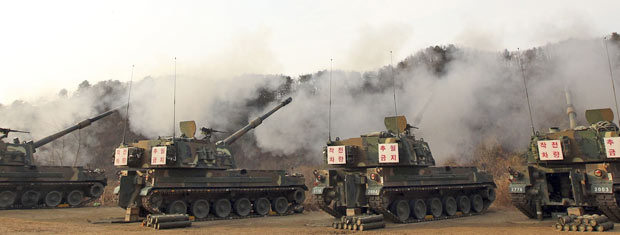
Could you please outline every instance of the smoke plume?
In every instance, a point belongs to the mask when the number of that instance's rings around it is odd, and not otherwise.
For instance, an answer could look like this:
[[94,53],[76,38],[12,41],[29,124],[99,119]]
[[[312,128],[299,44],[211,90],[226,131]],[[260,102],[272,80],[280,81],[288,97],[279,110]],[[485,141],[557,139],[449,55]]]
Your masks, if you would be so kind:
[[[477,147],[492,144],[500,145],[509,151],[523,151],[531,134],[530,120],[523,81],[525,76],[536,131],[543,131],[552,126],[566,127],[564,91],[565,86],[571,91],[580,124],[587,125],[582,114],[586,109],[610,107],[614,104],[604,43],[601,39],[572,39],[522,51],[488,51],[452,46],[433,46],[420,51],[391,66],[387,65],[377,69],[357,70],[325,70],[295,77],[273,74],[261,70],[249,61],[238,63],[253,73],[241,74],[229,67],[211,74],[201,69],[186,68],[177,75],[176,113],[173,119],[173,97],[174,75],[162,76],[151,76],[136,80],[132,86],[129,116],[130,139],[171,136],[179,121],[196,120],[199,127],[206,126],[231,133],[274,106],[288,96],[293,96],[293,102],[270,117],[260,126],[233,145],[241,155],[241,165],[248,165],[255,159],[265,155],[302,157],[298,162],[320,163],[322,147],[328,139],[328,122],[330,79],[332,100],[331,115],[331,136],[343,138],[355,137],[368,132],[384,130],[383,121],[384,116],[405,115],[410,123],[417,126],[416,136],[429,142],[435,158],[440,163],[454,157],[464,159],[470,158]],[[106,81],[91,85],[85,82],[75,91],[61,91],[56,97],[46,97],[31,103],[19,101],[6,105],[0,105],[0,122],[1,126],[32,131],[31,138],[37,140],[86,118],[127,102],[128,84],[115,81]],[[122,137],[124,110],[119,115],[70,135],[38,152],[39,162],[69,165],[81,145],[79,165],[99,163],[108,164],[107,159]],[[608,42],[614,75],[620,74],[618,42],[617,38]],[[254,52],[263,55],[271,55],[267,49]],[[393,84],[395,84],[396,110],[394,109]],[[268,46],[267,42],[259,40],[257,46]],[[361,64],[376,63],[362,60],[354,63]],[[350,57],[360,57],[364,53],[357,52]],[[267,64],[271,68],[277,68],[277,64]],[[213,138],[218,139],[224,138],[225,134]],[[70,156],[63,160],[58,156]],[[239,53],[230,53],[240,58]],[[231,59],[221,59],[230,63]],[[19,136],[23,139],[31,136]]]

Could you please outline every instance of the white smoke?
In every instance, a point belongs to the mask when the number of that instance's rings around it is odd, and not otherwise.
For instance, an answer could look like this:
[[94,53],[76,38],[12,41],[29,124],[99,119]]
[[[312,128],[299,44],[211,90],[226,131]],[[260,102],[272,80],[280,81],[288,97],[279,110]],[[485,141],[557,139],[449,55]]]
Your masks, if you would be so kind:
[[[453,58],[442,73],[435,73],[426,66],[414,65],[407,70],[399,70],[395,76],[397,85],[396,96],[399,115],[407,115],[410,124],[419,113],[424,111],[417,135],[428,141],[436,159],[442,162],[449,157],[466,158],[471,157],[477,145],[494,143],[513,151],[523,151],[526,147],[531,133],[530,122],[521,71],[519,67],[518,54],[513,52],[510,59],[506,59],[502,53],[467,49],[459,49],[450,54]],[[581,125],[587,125],[582,115],[586,109],[613,107],[613,100],[605,51],[601,40],[569,40],[531,50],[521,55],[531,103],[534,125],[537,131],[543,131],[552,126],[566,127],[564,89],[565,84],[571,92]],[[390,68],[385,66],[380,71],[364,73],[334,71],[332,75],[332,137],[348,138],[375,131],[384,130],[382,117],[394,115]],[[294,95],[294,102],[284,111],[256,130],[258,144],[264,149],[289,154],[299,151],[302,147],[312,149],[311,158],[319,160],[321,147],[327,139],[329,88],[329,71],[314,74],[315,86],[299,85]],[[618,74],[618,50],[615,45],[610,52],[614,59],[614,73]],[[414,64],[419,59],[433,54],[417,54],[405,62]],[[374,88],[380,87],[379,91],[364,88],[365,83]],[[422,111],[427,101],[429,106]]]
[[[9,138],[17,138],[21,141],[32,140],[36,141],[74,125],[81,121],[95,116],[104,111],[109,107],[117,107],[123,104],[114,98],[120,96],[123,89],[109,90],[102,86],[91,86],[86,80],[70,96],[64,88],[57,96],[49,97],[42,97],[33,103],[28,103],[21,101],[16,101],[9,105],[0,107],[0,127],[31,132],[30,134],[10,133]],[[34,159],[40,163],[59,165],[85,165],[92,160],[95,154],[84,150],[98,145],[100,141],[92,136],[99,131],[106,131],[93,128],[96,124],[69,134],[38,149]],[[121,82],[105,82],[110,86],[122,87]],[[14,140],[4,139],[8,141]]]
[[[178,121],[196,120],[199,127],[203,126],[230,131],[240,128],[242,124],[272,108],[276,103],[260,108],[247,104],[261,97],[261,90],[273,91],[290,85],[293,102],[272,116],[245,138],[253,138],[262,151],[278,154],[307,154],[307,158],[320,162],[320,151],[328,137],[328,113],[330,72],[326,69],[308,77],[296,77],[290,80],[280,75],[261,75],[277,69],[278,64],[258,57],[271,56],[268,40],[242,41],[247,50],[226,49],[217,60],[206,60],[198,67],[194,64],[181,63],[177,78],[176,123],[173,123],[173,97],[174,75],[148,77],[136,80],[133,85],[130,107],[130,130],[150,138],[172,135],[172,128],[178,128]],[[409,123],[418,125],[417,135],[429,142],[435,157],[440,162],[450,157],[468,158],[479,144],[497,143],[508,149],[520,151],[527,145],[531,131],[521,72],[514,52],[506,55],[499,51],[448,48],[449,63],[437,70],[445,56],[432,49],[421,51],[403,61],[394,71],[398,114],[407,116]],[[564,84],[571,90],[579,121],[584,125],[583,111],[590,108],[614,107],[603,40],[565,40],[534,49],[522,54],[536,130],[544,131],[551,126],[566,126],[565,118]],[[389,66],[365,72],[335,69],[332,74],[332,104],[331,137],[347,138],[374,131],[384,130],[383,117],[394,115],[392,84],[392,70]],[[102,107],[115,107],[127,101],[127,84],[116,82],[110,96],[104,90],[91,87],[55,97],[46,97],[32,103],[17,102],[0,107],[0,122],[2,126],[32,131],[35,140],[62,129],[102,111]],[[618,47],[610,43],[610,51],[614,65],[614,73],[618,75]],[[97,146],[98,140],[82,135],[83,145]],[[362,60],[345,66],[371,65],[379,62]],[[76,142],[74,132],[65,142]],[[420,123],[414,123],[415,117],[421,117]],[[213,74],[202,68],[213,68]],[[285,94],[279,94],[277,98],[286,98]],[[76,152],[75,146],[66,151]],[[237,70],[232,64],[240,65]],[[79,160],[83,164],[89,160]]]

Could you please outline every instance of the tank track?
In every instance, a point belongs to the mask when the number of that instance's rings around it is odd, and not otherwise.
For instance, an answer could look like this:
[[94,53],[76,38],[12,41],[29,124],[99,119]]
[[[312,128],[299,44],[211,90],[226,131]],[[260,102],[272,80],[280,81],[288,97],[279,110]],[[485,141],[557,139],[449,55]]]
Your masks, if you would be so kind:
[[600,210],[613,221],[616,222],[620,222],[620,208],[618,205],[616,198],[616,194],[614,193],[612,194],[597,194],[596,196],[596,200],[598,205],[598,209]]
[[407,192],[409,193],[417,191],[442,190],[456,190],[469,189],[484,188],[491,185],[461,185],[457,186],[441,186],[419,187],[410,187],[388,188],[384,188],[380,195],[376,196],[369,196],[368,201],[370,208],[377,213],[384,215],[385,218],[396,223],[417,223],[421,222],[442,220],[483,214],[492,202],[484,201],[484,206],[482,212],[479,213],[473,212],[466,214],[458,213],[452,216],[443,215],[438,217],[434,217],[421,219],[418,219],[411,217],[404,221],[401,220],[385,206],[389,204],[388,197],[385,196],[386,193],[394,193]]
[[320,209],[327,213],[336,218],[340,218],[344,215],[330,207],[330,205],[325,202],[325,199],[323,195],[314,195],[314,202],[318,205]]
[[532,207],[531,202],[526,198],[526,194],[518,194],[512,193],[514,194],[510,194],[512,203],[518,210],[528,217],[528,218],[533,219],[537,218],[536,214],[536,210],[535,207]]
[[[233,193],[237,192],[242,193],[252,193],[275,192],[294,191],[301,188],[295,187],[270,187],[268,188],[242,188],[202,189],[156,189],[151,191],[144,197],[142,197],[142,205],[149,213],[156,214],[166,214],[158,208],[153,207],[150,203],[150,199],[157,194],[169,196],[176,196],[191,193]],[[299,207],[303,207],[303,205],[292,202],[292,206],[289,207],[286,213],[278,214],[259,215],[259,214],[252,213],[246,216],[240,216],[231,211],[230,215],[222,218],[211,215],[201,219],[195,217],[195,221],[203,221],[226,220],[238,219],[253,218],[268,216],[285,216],[295,214],[295,209]]]
[[[12,183],[0,183],[0,192],[7,189],[16,192],[15,188],[24,185],[26,185],[31,188],[37,188],[38,185],[40,189],[44,186],[64,186],[68,185],[75,186],[89,186],[93,184],[93,182],[38,182],[34,183],[30,182],[31,183],[22,183],[18,184]],[[49,207],[43,203],[30,207],[25,207],[19,204],[19,195],[16,195],[15,201],[13,205],[5,208],[0,208],[0,210],[23,209],[59,209],[64,207]],[[86,200],[82,201],[79,205],[75,206],[71,206],[67,204],[67,208],[78,208],[84,206],[89,203],[95,200],[99,199],[99,197],[95,198],[84,196]],[[43,197],[45,195],[40,195]]]

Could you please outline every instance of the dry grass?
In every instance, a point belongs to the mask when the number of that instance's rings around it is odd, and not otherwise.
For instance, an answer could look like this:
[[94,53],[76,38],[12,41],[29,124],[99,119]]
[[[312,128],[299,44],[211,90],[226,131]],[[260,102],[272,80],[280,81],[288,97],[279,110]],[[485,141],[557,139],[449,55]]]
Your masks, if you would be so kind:
[[304,206],[306,210],[312,211],[316,211],[320,210],[317,205],[312,199],[311,190],[314,186],[314,182],[315,182],[313,173],[312,172],[316,169],[321,169],[317,166],[301,166],[297,168],[296,169],[297,172],[303,174],[305,177],[305,183],[309,190],[306,193],[306,199],[304,203]]
[[96,200],[96,202],[98,202],[103,206],[116,206],[117,202],[117,198],[116,197],[113,193],[114,189],[119,185],[119,181],[117,180],[108,180],[108,185],[104,188],[104,192],[101,197],[100,199]]

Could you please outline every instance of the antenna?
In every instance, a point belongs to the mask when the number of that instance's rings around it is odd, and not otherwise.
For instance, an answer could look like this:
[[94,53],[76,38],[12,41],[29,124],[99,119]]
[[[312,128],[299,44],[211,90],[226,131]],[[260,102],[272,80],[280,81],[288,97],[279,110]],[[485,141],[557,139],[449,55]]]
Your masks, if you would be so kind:
[[128,93],[128,97],[126,110],[125,123],[124,127],[123,132],[122,144],[125,145],[126,143],[126,132],[128,128],[128,123],[129,105],[131,93],[133,76],[134,68],[136,66],[132,65],[131,75],[130,80]]
[[[392,79],[393,85],[393,97],[394,105],[395,117],[399,116],[398,115],[397,110],[396,96],[395,89],[395,78],[393,68],[392,52],[390,49],[390,66]],[[398,129],[398,118],[396,118],[396,128],[395,128],[397,136],[400,137],[400,132]]]
[[518,60],[522,76],[524,86],[526,95],[527,105],[528,103],[528,108],[530,119],[532,131],[532,134],[535,135],[535,131],[534,124],[532,116],[531,107],[529,97],[524,70],[523,65],[521,61],[521,54],[519,48],[517,48],[518,52]]
[[610,58],[607,43],[607,39],[608,38],[604,37],[604,43],[606,51],[609,69],[610,77],[611,82],[613,91],[615,104],[616,108],[616,112],[618,116],[618,121],[620,124],[620,111],[618,108],[618,103],[616,93],[615,86],[614,82],[613,77],[612,67]]
[[173,138],[172,136],[173,142],[174,142],[176,134],[176,130],[175,126],[176,122],[176,86],[177,68],[177,60],[175,56],[174,59],[174,83],[173,102]]
[[393,51],[389,51],[390,53],[390,65],[392,78],[393,84],[393,94],[394,106],[395,116],[398,116],[397,109],[396,97],[395,90],[395,78],[393,69],[392,52]]
[[328,121],[328,139],[331,143],[331,118],[332,100],[332,91],[331,93],[332,79],[333,61],[334,60],[330,58],[330,71],[329,90],[329,102]]

